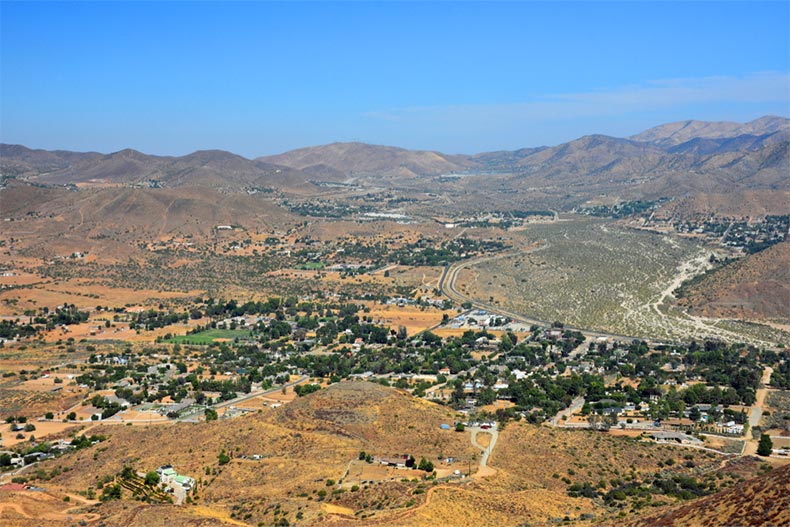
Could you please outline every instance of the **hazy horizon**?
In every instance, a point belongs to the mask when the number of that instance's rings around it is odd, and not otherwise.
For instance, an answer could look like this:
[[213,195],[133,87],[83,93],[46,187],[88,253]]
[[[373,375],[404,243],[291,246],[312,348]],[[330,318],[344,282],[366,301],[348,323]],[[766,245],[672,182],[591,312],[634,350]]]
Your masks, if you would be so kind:
[[[181,157],[203,151],[219,151],[228,152],[252,160],[257,158],[285,153],[291,150],[252,155],[245,155],[231,150],[215,148],[206,148],[176,153],[153,153],[131,147],[126,147],[116,150],[109,150],[103,151],[95,149],[77,150],[72,150],[61,148],[45,148],[27,144],[0,142],[0,144],[11,145],[19,145],[33,150],[62,151],[70,151],[86,153],[96,153],[107,155],[130,149],[152,156],[165,157]],[[387,144],[369,143],[358,141],[357,143],[376,146],[402,148],[417,151],[434,151],[449,155],[473,155],[496,151],[504,149],[495,149],[487,151],[467,152],[443,152],[435,149],[417,148],[408,149],[399,145]],[[298,146],[290,150],[322,146],[330,144],[356,142],[354,141],[332,141],[328,143]],[[510,150],[517,150],[523,148],[539,148],[543,147],[550,148],[558,145],[563,143],[540,145],[525,145]],[[772,115],[763,115],[750,120],[741,122],[742,124],[762,118],[771,117],[790,119],[788,116]],[[650,127],[643,130],[638,130],[627,136],[610,136],[617,138],[627,138],[654,127]],[[593,132],[592,133],[570,139],[566,143],[590,135],[602,135]],[[672,123],[657,123],[653,126],[659,126]],[[686,121],[700,121],[693,119],[687,119]],[[723,122],[737,122],[735,121],[719,121]]]

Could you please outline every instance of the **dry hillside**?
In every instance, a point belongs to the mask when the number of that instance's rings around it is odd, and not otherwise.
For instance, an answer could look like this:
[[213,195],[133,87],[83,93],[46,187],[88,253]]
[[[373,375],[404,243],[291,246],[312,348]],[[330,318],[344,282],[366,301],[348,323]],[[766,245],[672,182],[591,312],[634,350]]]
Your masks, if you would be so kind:
[[718,270],[707,275],[688,288],[688,292],[681,303],[689,308],[692,313],[728,318],[767,319],[790,320],[790,242],[786,241],[734,262]]
[[431,174],[438,174],[463,170],[474,164],[464,158],[428,151],[413,151],[395,147],[364,144],[365,143],[332,143],[332,144],[299,149],[272,156],[258,158],[257,160],[301,170],[311,170],[316,174],[320,174],[319,167],[327,175],[343,174],[347,176],[357,175],[386,175],[413,176]]
[[790,525],[790,464],[772,471],[768,475],[752,479],[713,495],[629,522],[628,527],[716,527],[720,526],[737,527],[755,526],[776,527]]
[[671,218],[678,220],[691,220],[706,219],[710,217],[733,218],[763,217],[767,215],[782,215],[790,213],[790,192],[786,191],[761,190],[724,193],[700,193],[666,203],[656,213],[656,217]]
[[644,131],[631,137],[633,140],[664,145],[677,145],[695,139],[714,139],[734,137],[746,135],[752,135],[756,136],[770,134],[790,129],[790,123],[789,119],[773,116],[766,116],[747,123],[723,122],[711,122],[690,120],[664,124]]

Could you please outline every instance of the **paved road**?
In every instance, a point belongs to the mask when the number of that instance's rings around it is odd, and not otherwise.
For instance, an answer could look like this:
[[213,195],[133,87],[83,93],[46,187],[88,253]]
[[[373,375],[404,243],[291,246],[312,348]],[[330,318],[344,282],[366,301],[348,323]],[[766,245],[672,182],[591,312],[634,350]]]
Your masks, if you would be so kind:
[[551,420],[552,426],[558,426],[559,422],[563,416],[569,417],[575,412],[582,408],[585,402],[585,398],[580,396],[573,400],[568,408],[557,413]]
[[[100,421],[74,422],[78,424],[93,424],[82,432],[86,433],[96,427],[102,425],[136,423],[148,423],[150,424],[180,422],[188,422],[192,423],[199,422],[198,416],[202,414],[205,410],[201,409],[200,410],[184,415],[175,420],[165,417],[149,419],[145,418],[137,419],[124,419],[122,412],[110,418]],[[253,398],[267,395],[281,391],[283,386],[288,387],[294,386],[308,380],[309,376],[303,376],[296,380],[274,388],[252,392],[243,395],[234,399],[216,404],[212,408],[216,409],[228,407],[248,400]]]
[[[545,249],[551,245],[546,242],[544,245],[521,251],[510,251],[491,256],[484,256],[446,266],[440,278],[438,288],[441,294],[460,304],[467,302],[478,309],[509,318],[515,321],[530,325],[551,326],[552,322],[529,317],[506,310],[493,304],[475,299],[458,291],[455,285],[459,272],[470,266],[483,262],[515,256],[521,254],[527,254]],[[615,334],[575,327],[566,325],[564,329],[581,332],[587,337],[598,337],[613,338],[623,340],[643,340],[637,337]]]
[[[270,389],[251,392],[233,399],[216,404],[211,408],[217,409],[229,407],[254,398],[267,395],[281,391],[283,387],[291,387],[306,381],[310,378],[307,376],[303,376],[298,379]],[[183,422],[198,422],[198,420],[193,416],[198,415],[203,411],[199,411],[181,417],[176,420]]]
[[214,405],[214,408],[222,408],[234,405],[247,400],[281,391],[283,387],[290,387],[299,384],[308,380],[310,376],[303,376],[296,380],[286,383],[283,385],[269,389],[249,393],[231,400]]

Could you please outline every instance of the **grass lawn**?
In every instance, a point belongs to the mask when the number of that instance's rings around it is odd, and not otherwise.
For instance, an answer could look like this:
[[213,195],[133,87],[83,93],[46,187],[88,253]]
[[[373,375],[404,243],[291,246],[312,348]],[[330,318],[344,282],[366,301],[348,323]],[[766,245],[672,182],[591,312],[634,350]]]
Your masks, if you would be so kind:
[[325,268],[325,264],[321,262],[311,262],[302,264],[296,266],[296,269],[303,270],[321,270]]
[[167,340],[167,342],[183,344],[188,344],[205,345],[213,343],[218,339],[227,339],[232,340],[236,338],[247,338],[251,336],[251,332],[247,330],[241,330],[212,329],[189,335],[176,336]]

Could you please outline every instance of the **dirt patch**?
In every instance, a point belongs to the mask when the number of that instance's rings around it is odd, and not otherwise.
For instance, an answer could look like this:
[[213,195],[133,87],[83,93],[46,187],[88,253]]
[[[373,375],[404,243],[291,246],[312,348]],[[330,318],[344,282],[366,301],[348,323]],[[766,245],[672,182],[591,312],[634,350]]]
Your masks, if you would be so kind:
[[321,509],[330,514],[333,514],[354,517],[354,510],[350,508],[332,504],[324,503]]

